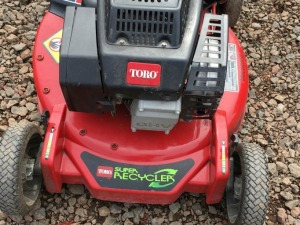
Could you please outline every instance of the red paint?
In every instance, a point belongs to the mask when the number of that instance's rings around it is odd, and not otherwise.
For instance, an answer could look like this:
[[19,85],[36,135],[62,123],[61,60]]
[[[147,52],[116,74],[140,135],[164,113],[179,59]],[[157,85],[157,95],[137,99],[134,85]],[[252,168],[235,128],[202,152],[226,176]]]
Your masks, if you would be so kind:
[[126,81],[126,83],[132,85],[147,86],[151,86],[155,87],[160,86],[161,78],[161,65],[157,64],[143,63],[133,62],[129,62],[127,66]]
[[[237,132],[244,116],[248,90],[248,74],[246,58],[237,38],[230,29],[229,34],[229,42],[237,45],[238,54],[237,58],[239,74],[239,92],[225,92],[213,120],[197,120],[190,122],[179,122],[168,136],[162,132],[140,131],[132,133],[130,128],[131,118],[128,110],[124,107],[119,107],[116,116],[112,117],[109,113],[100,115],[72,112],[68,111],[59,83],[59,66],[43,46],[43,42],[63,27],[63,19],[48,12],[42,22],[37,34],[35,45],[33,61],[34,75],[40,112],[47,109],[50,113],[49,124],[47,128],[41,161],[45,185],[48,191],[53,193],[60,192],[63,183],[72,184],[84,184],[95,198],[112,201],[161,204],[169,204],[176,200],[183,192],[196,192],[206,194],[207,203],[215,203],[220,202],[228,176],[228,143],[232,134]],[[171,192],[137,191],[104,188],[99,186],[79,156],[84,150],[105,159],[136,165],[155,165],[172,163],[189,158],[193,159],[195,163],[191,169]],[[49,159],[44,159],[50,131],[53,126],[55,129]],[[226,160],[226,173],[222,174],[222,144],[225,140]],[[46,84],[50,91],[47,95],[42,94]],[[112,143],[119,147],[117,151],[112,151]],[[88,131],[83,137],[80,132],[83,128]],[[38,55],[44,55],[44,60],[38,61]]]

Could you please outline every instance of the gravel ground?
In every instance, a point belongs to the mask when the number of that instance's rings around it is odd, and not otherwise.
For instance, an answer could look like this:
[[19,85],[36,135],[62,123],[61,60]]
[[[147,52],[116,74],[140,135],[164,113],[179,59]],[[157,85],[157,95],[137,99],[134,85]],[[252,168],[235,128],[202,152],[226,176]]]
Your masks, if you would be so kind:
[[[270,203],[268,216],[266,224],[283,224],[300,225],[300,200],[299,196],[300,174],[300,97],[300,0],[245,0],[242,16],[235,30],[246,52],[249,64],[251,84],[248,105],[248,112],[240,135],[244,141],[259,143],[265,149],[269,159],[268,167],[271,176],[270,185]],[[32,214],[24,217],[8,217],[0,211],[0,224],[102,224],[106,225],[119,224],[151,224],[155,225],[166,224],[174,225],[211,224],[226,224],[226,218],[223,213],[224,209],[222,205],[206,206],[204,197],[192,194],[185,194],[174,204],[167,206],[158,206],[110,203],[96,200],[89,195],[83,186],[65,186],[62,193],[51,195],[44,191],[41,200]],[[31,53],[37,26],[49,3],[41,0],[33,0],[29,3],[22,1],[0,0],[0,129],[0,133],[6,130],[7,126],[20,122],[31,122],[39,124],[39,116],[36,105],[37,101],[32,78]]]

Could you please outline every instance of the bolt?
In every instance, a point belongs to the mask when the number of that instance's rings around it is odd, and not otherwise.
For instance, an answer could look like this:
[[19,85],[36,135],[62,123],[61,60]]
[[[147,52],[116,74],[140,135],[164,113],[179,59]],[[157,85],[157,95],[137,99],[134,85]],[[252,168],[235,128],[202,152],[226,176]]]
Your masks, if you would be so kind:
[[38,61],[42,61],[44,58],[44,56],[42,55],[38,55],[37,58]]
[[87,134],[87,131],[85,129],[81,129],[79,133],[80,133],[81,136],[83,136]]
[[118,144],[114,143],[112,144],[111,145],[111,149],[113,150],[117,150],[118,148]]
[[48,88],[44,88],[43,91],[44,94],[48,94],[50,91],[50,89]]

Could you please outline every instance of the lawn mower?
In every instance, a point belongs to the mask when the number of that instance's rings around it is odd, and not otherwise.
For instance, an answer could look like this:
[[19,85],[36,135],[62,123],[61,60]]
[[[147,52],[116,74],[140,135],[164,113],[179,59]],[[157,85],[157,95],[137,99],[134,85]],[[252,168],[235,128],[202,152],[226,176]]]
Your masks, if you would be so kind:
[[33,56],[34,79],[45,136],[41,135],[39,128],[32,124],[10,126],[1,138],[0,157],[1,163],[0,208],[9,215],[25,215],[33,209],[38,199],[42,185],[51,193],[60,193],[64,184],[84,184],[94,198],[110,201],[151,204],[172,204],[183,192],[204,193],[208,204],[215,204],[225,200],[229,224],[263,224],[267,209],[268,197],[268,173],[263,149],[255,144],[239,143],[237,134],[245,115],[249,79],[246,59],[242,47],[230,27],[236,23],[241,9],[242,0],[213,1],[204,0],[51,0],[50,8],[44,17],[37,32]]

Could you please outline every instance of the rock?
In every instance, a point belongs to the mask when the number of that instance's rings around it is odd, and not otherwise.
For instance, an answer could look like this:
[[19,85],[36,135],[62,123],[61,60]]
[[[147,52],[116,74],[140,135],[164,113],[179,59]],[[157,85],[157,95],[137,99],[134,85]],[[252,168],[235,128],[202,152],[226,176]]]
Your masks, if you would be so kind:
[[103,224],[104,225],[116,225],[117,223],[117,222],[116,218],[110,216],[106,218]]
[[275,98],[275,100],[279,101],[280,102],[284,102],[285,97],[281,95],[277,95]]
[[281,224],[285,224],[285,220],[287,219],[287,215],[285,209],[281,208],[279,208],[277,214],[278,218],[278,222]]
[[7,97],[8,96],[9,97],[14,95],[15,93],[15,91],[10,87],[4,87],[4,89]]
[[10,43],[14,43],[18,41],[18,37],[16,35],[12,34],[10,34],[7,38],[6,36],[6,40]]
[[4,30],[6,30],[8,34],[17,34],[18,28],[15,27],[11,25],[7,24],[4,26]]
[[19,71],[20,74],[24,74],[28,72],[29,70],[30,69],[26,66],[23,66]]
[[285,203],[286,208],[287,207],[291,210],[299,205],[299,200],[292,200]]
[[284,199],[288,201],[293,200],[293,195],[289,192],[282,191],[281,193],[280,191],[280,194]]
[[202,209],[200,203],[195,203],[192,207],[193,212],[197,215],[198,215],[198,216],[202,214]]
[[82,185],[68,185],[68,188],[71,193],[75,195],[83,195],[84,193],[84,186]]
[[104,206],[102,207],[98,210],[100,216],[103,217],[107,217],[110,213],[109,209],[107,208],[109,207]]
[[173,221],[175,222],[171,222],[170,225],[182,225],[182,223],[178,221]]
[[293,163],[288,166],[290,171],[291,175],[296,178],[300,178],[300,166],[294,163]]
[[115,204],[112,204],[109,209],[110,211],[110,213],[115,214],[120,214],[122,212],[122,208],[119,206]]
[[160,225],[165,221],[163,220],[165,219],[156,217],[152,219],[151,224],[154,225]]
[[0,209],[0,220],[5,220],[7,217],[5,213],[3,213]]
[[27,103],[26,104],[26,108],[29,109],[27,110],[31,112],[35,110],[36,110],[36,105],[30,102],[29,102]]
[[46,213],[45,208],[39,208],[41,209],[37,209],[34,213],[34,219],[37,220],[42,220],[46,218]]
[[134,225],[134,223],[133,223],[128,219],[127,218],[124,222],[124,225]]
[[270,106],[277,106],[277,103],[275,99],[270,99],[267,104]]
[[21,107],[13,106],[11,109],[11,113],[14,114],[21,116],[26,116],[28,112],[27,108],[25,107]]
[[288,167],[283,163],[279,161],[277,163],[276,161],[277,171],[285,173],[289,172],[288,171]]
[[286,122],[289,127],[296,127],[297,126],[297,122],[295,118],[296,117],[288,117],[290,118],[286,119]]
[[83,208],[77,208],[75,212],[75,214],[81,217],[85,217],[86,216],[85,212]]
[[255,86],[259,86],[261,82],[261,78],[259,77],[257,77],[254,81]]
[[30,50],[29,49],[25,49],[25,50],[21,52],[20,57],[21,55],[22,60],[24,60],[24,61],[30,58],[31,58],[32,55]]
[[8,109],[12,107],[13,106],[17,105],[18,103],[18,101],[16,100],[9,100],[7,104],[7,107]]
[[218,214],[218,213],[215,207],[213,206],[208,206],[208,209],[209,213],[210,213],[214,215]]
[[22,43],[14,45],[11,47],[17,51],[21,51],[25,49],[26,45],[27,44]]
[[31,84],[27,85],[27,87],[25,93],[26,96],[31,96],[35,91],[35,89],[34,84]]
[[124,221],[128,219],[129,218],[134,218],[134,213],[131,211],[127,212],[125,212],[122,216],[122,221]]
[[76,203],[76,198],[72,198],[74,197],[70,198],[69,197],[68,202],[69,206],[74,206]]
[[169,208],[173,214],[177,213],[179,210],[181,206],[180,207],[180,203],[176,202],[177,203],[174,203],[170,205],[169,204]]
[[276,65],[272,67],[272,72],[273,74],[277,74],[280,70],[280,66],[278,65]]
[[77,199],[78,204],[81,205],[86,205],[87,203],[87,197],[86,199],[85,195],[81,196]]
[[278,176],[278,174],[277,167],[275,163],[269,163],[268,165],[268,169],[270,173],[274,176]]
[[261,25],[258,23],[252,23],[252,25],[251,26],[256,29],[261,29]]
[[295,218],[299,217],[300,213],[300,208],[298,207],[294,207],[291,211],[291,216],[293,216]]

